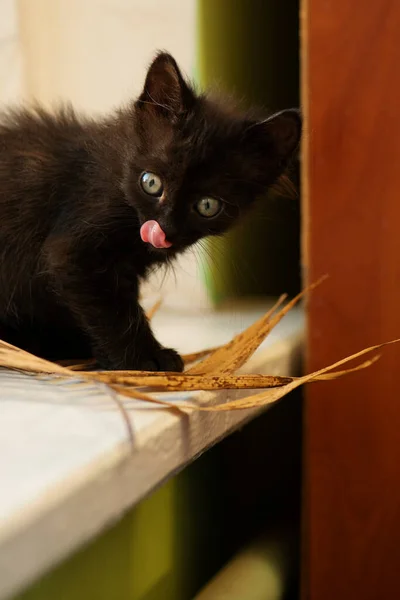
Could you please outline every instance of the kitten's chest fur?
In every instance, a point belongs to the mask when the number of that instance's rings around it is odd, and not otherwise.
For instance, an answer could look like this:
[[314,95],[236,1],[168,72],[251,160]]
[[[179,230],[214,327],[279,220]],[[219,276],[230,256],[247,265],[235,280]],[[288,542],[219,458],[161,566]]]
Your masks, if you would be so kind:
[[[57,293],[55,293],[52,273],[48,272],[45,262],[42,258],[42,244],[33,239],[24,239],[24,245],[13,244],[0,258],[1,263],[0,272],[0,319],[6,317],[16,322],[26,318],[47,323],[66,317],[66,310]],[[144,278],[154,265],[160,263],[160,259],[156,260],[141,248],[139,243],[133,239],[138,237],[138,227],[133,226],[129,229],[118,230],[118,240],[112,240],[114,232],[110,231],[110,237],[102,240],[95,235],[87,240],[89,246],[86,258],[81,261],[82,269],[91,274],[109,272],[116,288],[121,293],[131,294],[132,284],[137,278]],[[102,230],[102,235],[107,236],[107,230]]]

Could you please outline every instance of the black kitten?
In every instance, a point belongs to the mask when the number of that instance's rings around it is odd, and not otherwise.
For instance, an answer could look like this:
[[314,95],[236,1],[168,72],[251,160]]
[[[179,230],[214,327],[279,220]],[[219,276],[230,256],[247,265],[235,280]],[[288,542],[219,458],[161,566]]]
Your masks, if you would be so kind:
[[301,131],[301,120],[296,110],[283,111],[261,121],[196,93],[184,80],[174,59],[168,54],[160,53],[150,66],[143,91],[139,99],[109,118],[99,121],[78,118],[71,109],[64,109],[53,115],[41,110],[8,112],[0,120],[0,337],[51,359],[94,355],[103,368],[182,370],[182,360],[174,350],[163,348],[154,337],[138,300],[138,285],[152,267],[165,263],[204,236],[221,234],[236,222],[260,194],[279,178],[298,145]]

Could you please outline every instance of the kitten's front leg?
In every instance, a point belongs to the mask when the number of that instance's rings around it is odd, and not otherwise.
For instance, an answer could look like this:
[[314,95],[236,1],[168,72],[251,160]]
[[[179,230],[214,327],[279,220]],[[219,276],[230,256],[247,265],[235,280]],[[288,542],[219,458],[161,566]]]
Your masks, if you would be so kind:
[[64,251],[60,252],[56,244],[46,249],[48,266],[51,273],[55,288],[62,302],[74,316],[77,322],[91,339],[94,356],[104,369],[118,369],[183,371],[183,361],[175,350],[162,347],[154,336],[144,312],[138,301],[138,281],[134,276],[128,281],[118,271],[118,267],[100,268],[97,260],[92,261],[87,257]]
[[[148,371],[183,371],[183,361],[175,350],[161,346],[152,333],[146,316],[141,306],[136,302],[132,302],[129,313],[123,316],[119,313],[117,322],[112,325],[112,334],[107,326],[100,335],[97,327],[90,325],[85,328],[93,341],[94,354],[100,367],[104,369],[128,369]],[[113,322],[110,317],[107,322]],[[104,316],[107,311],[103,311]]]

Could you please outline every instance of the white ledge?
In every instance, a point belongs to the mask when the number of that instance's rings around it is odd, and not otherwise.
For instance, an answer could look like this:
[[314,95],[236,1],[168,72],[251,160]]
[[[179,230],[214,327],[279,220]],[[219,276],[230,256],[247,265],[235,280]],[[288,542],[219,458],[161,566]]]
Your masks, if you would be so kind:
[[[77,386],[71,383],[59,383],[39,381],[27,376],[0,370],[0,600],[18,592],[120,517],[125,510],[136,503],[160,483],[190,462],[200,453],[256,414],[256,410],[234,411],[217,413],[195,412],[183,416],[137,401],[126,402],[134,433],[134,448],[129,444],[126,424],[108,395],[98,388]],[[267,310],[268,304],[258,305],[249,305],[208,313],[161,310],[154,319],[154,328],[159,340],[186,353],[223,343],[245,328]],[[303,334],[303,316],[300,308],[290,312],[274,330],[246,366],[246,372],[288,375],[298,374]],[[238,392],[230,390],[225,392],[198,392],[191,394],[168,394],[168,399],[195,398],[206,405],[249,395],[252,391]]]

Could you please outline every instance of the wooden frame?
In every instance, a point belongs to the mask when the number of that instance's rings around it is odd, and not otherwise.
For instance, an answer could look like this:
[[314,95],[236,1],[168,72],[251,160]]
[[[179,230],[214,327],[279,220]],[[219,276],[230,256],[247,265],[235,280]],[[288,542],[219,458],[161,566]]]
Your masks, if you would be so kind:
[[[310,298],[308,308],[308,349],[307,370],[313,370],[369,345],[400,336],[400,165],[400,42],[400,3],[396,0],[336,0],[332,2],[309,0],[303,3],[302,25],[303,99],[306,115],[303,174],[304,190],[303,258],[306,283],[327,272],[331,278]],[[369,371],[307,390],[305,433],[305,493],[304,524],[305,540],[303,556],[304,597],[313,600],[375,600],[392,597],[398,593],[398,570],[400,563],[400,471],[399,463],[400,389],[400,347],[386,349],[381,360]]]

